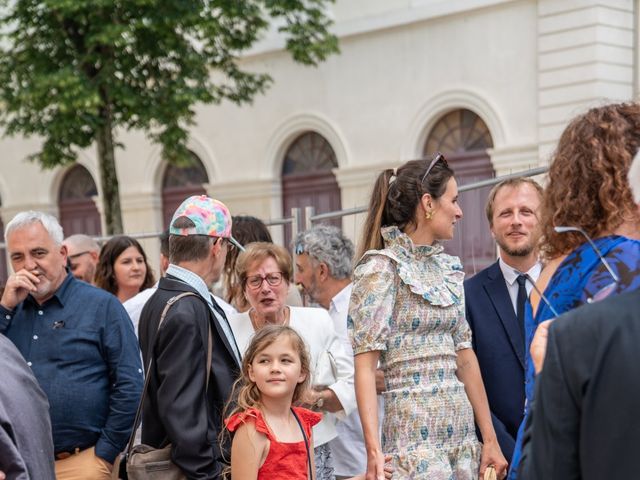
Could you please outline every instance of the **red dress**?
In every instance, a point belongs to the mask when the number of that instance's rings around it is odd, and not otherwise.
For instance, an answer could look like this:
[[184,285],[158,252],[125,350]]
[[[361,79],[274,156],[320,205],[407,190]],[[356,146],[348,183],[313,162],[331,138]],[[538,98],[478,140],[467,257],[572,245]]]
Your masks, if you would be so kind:
[[[253,421],[257,431],[266,435],[270,443],[269,451],[264,463],[258,471],[258,480],[299,480],[308,478],[307,452],[304,441],[289,443],[279,442],[264,419],[261,411],[255,408],[251,408],[245,411],[237,413],[224,421],[228,430],[233,432],[244,422]],[[293,407],[304,429],[307,440],[311,439],[311,428],[322,420],[322,415],[300,407]],[[309,453],[313,456],[313,450]]]

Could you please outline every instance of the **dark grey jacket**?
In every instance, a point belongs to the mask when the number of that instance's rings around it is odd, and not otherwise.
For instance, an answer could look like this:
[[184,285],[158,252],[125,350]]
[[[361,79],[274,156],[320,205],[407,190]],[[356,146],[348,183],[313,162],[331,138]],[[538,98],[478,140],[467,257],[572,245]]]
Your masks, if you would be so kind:
[[6,474],[7,480],[55,480],[53,445],[48,401],[21,354],[9,339],[0,333],[0,470]]
[[[153,354],[155,364],[150,374],[149,388],[143,410],[142,429],[142,443],[160,448],[172,443],[172,460],[190,480],[211,480],[220,478],[226,460],[229,456],[226,446],[219,446],[218,437],[223,427],[223,409],[231,394],[233,384],[239,374],[239,366],[225,335],[207,304],[200,296],[189,296],[181,299],[172,306],[159,332],[157,343],[153,345],[161,313],[169,299],[185,291],[197,292],[191,287],[178,279],[168,276],[160,280],[158,289],[145,305],[139,322],[139,336],[145,370]],[[208,388],[205,387],[208,326],[212,326],[213,347],[212,364]]]

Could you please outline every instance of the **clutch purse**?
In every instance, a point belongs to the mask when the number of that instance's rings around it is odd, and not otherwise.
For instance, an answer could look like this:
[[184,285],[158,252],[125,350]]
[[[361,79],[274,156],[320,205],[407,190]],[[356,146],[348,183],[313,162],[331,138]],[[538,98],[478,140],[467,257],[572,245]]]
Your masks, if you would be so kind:
[[485,471],[484,476],[484,480],[497,480],[497,475],[494,467],[492,466],[488,466]]
[[314,370],[312,374],[312,386],[315,388],[320,386],[325,387],[332,385],[337,382],[337,368],[335,360],[331,352],[324,350],[319,356]]

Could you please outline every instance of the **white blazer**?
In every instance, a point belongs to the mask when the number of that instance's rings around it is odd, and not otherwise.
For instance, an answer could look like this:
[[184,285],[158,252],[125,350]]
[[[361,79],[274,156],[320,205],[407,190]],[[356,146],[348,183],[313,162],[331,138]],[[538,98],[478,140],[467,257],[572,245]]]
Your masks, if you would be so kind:
[[[307,344],[310,354],[312,377],[321,352],[329,351],[335,359],[338,373],[338,381],[328,387],[335,393],[343,406],[343,410],[335,413],[323,412],[323,420],[313,428],[314,447],[325,444],[337,436],[335,425],[337,421],[343,419],[357,408],[355,398],[353,357],[348,355],[335,331],[333,323],[327,311],[319,308],[299,307],[290,307],[290,317],[289,326],[296,330]],[[249,345],[251,338],[255,333],[248,312],[230,316],[229,321],[242,356]]]

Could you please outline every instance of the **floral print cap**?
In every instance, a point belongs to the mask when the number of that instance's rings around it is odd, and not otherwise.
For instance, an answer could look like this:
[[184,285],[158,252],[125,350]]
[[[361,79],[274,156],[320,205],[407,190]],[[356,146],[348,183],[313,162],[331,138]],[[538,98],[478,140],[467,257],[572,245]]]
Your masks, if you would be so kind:
[[[183,201],[174,214],[171,221],[169,231],[171,235],[187,236],[190,235],[204,235],[215,237],[227,238],[237,247],[242,250],[244,249],[233,237],[231,233],[232,229],[232,219],[229,211],[225,204],[217,200],[204,195],[192,196]],[[180,228],[174,227],[174,222],[180,217],[186,217],[194,223],[195,227],[185,228]]]

